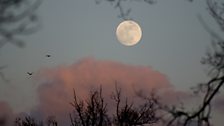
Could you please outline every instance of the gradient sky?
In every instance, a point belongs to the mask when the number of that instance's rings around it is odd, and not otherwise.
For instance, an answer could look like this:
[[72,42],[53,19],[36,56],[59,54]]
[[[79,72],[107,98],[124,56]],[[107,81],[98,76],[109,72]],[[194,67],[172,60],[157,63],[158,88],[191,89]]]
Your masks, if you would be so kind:
[[[32,72],[36,73],[41,70],[47,68],[52,68],[63,65],[70,65],[77,62],[81,59],[88,57],[93,57],[100,60],[109,60],[119,62],[126,64],[141,66],[148,66],[166,76],[172,85],[174,85],[177,89],[184,90],[206,79],[205,68],[200,63],[201,58],[205,55],[206,50],[210,45],[210,36],[204,29],[197,18],[197,14],[201,14],[211,28],[218,31],[218,27],[208,13],[204,1],[195,1],[191,3],[185,0],[160,0],[154,5],[149,5],[142,2],[132,2],[124,4],[126,8],[133,8],[129,17],[137,21],[142,28],[143,34],[141,42],[135,46],[131,47],[127,47],[119,43],[116,38],[115,33],[116,27],[123,19],[118,18],[119,12],[110,3],[106,2],[96,5],[94,0],[45,0],[37,11],[43,23],[42,29],[36,33],[30,36],[26,36],[22,39],[26,40],[27,46],[22,49],[9,44],[0,49],[0,57],[1,65],[8,65],[8,68],[3,70],[5,74],[12,82],[6,83],[0,80],[0,100],[9,102],[12,107],[16,111],[28,111],[32,106],[36,104],[36,89],[38,86],[36,79],[27,75],[26,72]],[[52,54],[50,58],[45,57],[46,54]]]

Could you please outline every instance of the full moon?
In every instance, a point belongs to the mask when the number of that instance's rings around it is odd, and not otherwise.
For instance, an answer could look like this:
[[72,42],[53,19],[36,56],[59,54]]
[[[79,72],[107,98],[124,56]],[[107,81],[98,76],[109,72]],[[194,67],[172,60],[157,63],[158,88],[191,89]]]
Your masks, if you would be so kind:
[[142,31],[140,26],[135,22],[131,20],[127,20],[122,22],[118,25],[118,26],[116,30],[116,35],[119,42],[126,46],[132,46],[138,43],[141,39],[142,35]]

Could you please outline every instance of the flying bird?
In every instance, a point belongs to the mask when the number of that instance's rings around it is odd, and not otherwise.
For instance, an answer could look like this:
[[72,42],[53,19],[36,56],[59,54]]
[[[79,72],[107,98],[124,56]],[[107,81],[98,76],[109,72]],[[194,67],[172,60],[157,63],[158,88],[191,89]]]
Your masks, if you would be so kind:
[[51,57],[51,55],[47,54],[46,57]]
[[31,76],[32,74],[33,76],[33,72],[27,72],[27,74]]

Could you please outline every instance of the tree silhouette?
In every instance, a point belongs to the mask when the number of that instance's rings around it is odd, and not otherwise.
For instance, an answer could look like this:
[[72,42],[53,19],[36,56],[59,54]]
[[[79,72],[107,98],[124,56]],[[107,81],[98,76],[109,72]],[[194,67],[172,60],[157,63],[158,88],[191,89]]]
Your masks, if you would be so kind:
[[107,126],[111,125],[108,114],[107,113],[107,104],[106,104],[102,95],[102,90],[101,86],[99,90],[100,91],[96,90],[90,93],[88,100],[83,99],[79,100],[78,99],[74,89],[74,100],[71,104],[74,108],[75,109],[74,113],[70,114],[70,118],[72,126]]
[[[220,91],[221,87],[223,87],[224,83],[224,73],[223,75],[224,69],[224,39],[222,38],[216,33],[208,27],[208,26],[201,16],[200,15],[198,16],[199,20],[207,32],[211,35],[212,41],[212,50],[207,52],[205,57],[203,57],[201,63],[208,66],[210,70],[208,74],[210,78],[210,80],[205,83],[201,83],[196,86],[192,88],[194,92],[194,93],[198,94],[199,93],[203,94],[202,101],[202,102],[195,111],[190,111],[190,112],[182,108],[176,107],[168,107],[166,106],[160,107],[171,115],[171,119],[168,121],[167,126],[176,125],[181,126],[179,125],[187,126],[191,124],[193,122],[197,122],[197,126],[211,126],[211,121],[210,123],[212,108],[212,101],[214,101],[215,97]],[[222,31],[223,33],[224,31],[224,2],[218,3],[217,1],[213,0],[206,0],[207,5],[209,13],[214,19],[217,23]]]
[[15,119],[15,126],[58,126],[58,125],[57,121],[56,121],[54,116],[52,116],[48,117],[45,123],[42,121],[38,121],[32,117],[28,115],[23,118],[19,117]]
[[15,122],[15,126],[43,126],[43,123],[42,122],[38,122],[33,118],[29,116],[27,116],[23,119],[19,118],[16,118]]
[[[169,114],[171,118],[169,120],[165,119],[168,123],[166,125],[170,126],[171,125],[175,125],[179,126],[182,125],[186,126],[191,125],[192,122],[197,122],[197,126],[209,126],[211,125],[210,120],[212,108],[212,104],[211,104],[215,97],[223,86],[224,80],[224,73],[223,75],[224,69],[224,39],[208,27],[208,26],[201,16],[200,15],[198,16],[199,20],[207,32],[211,35],[212,41],[212,51],[207,52],[205,57],[203,57],[201,63],[208,66],[210,70],[208,74],[210,78],[210,80],[206,83],[201,83],[196,86],[192,88],[195,93],[202,93],[203,95],[203,100],[198,109],[195,110],[190,112],[181,107],[174,106],[170,107],[161,103],[157,102],[160,107],[160,109]],[[205,0],[207,7],[209,13],[217,23],[221,30],[223,34],[224,32],[224,3],[223,1],[213,0]],[[127,0],[103,0],[109,2],[111,2],[113,6],[114,4],[115,10],[117,7],[120,11],[120,17],[126,20],[129,14],[131,9],[124,11],[122,4],[122,2],[129,1]],[[126,112],[132,106],[127,106],[127,110],[125,109]],[[119,103],[119,99],[117,99],[118,104]],[[98,2],[102,0],[100,0],[96,2],[100,3]],[[193,0],[188,1],[193,2]],[[143,2],[147,2],[149,1],[145,1]],[[150,4],[153,2],[149,2]]]
[[115,85],[115,91],[112,95],[112,99],[116,102],[116,115],[114,115],[113,119],[115,124],[118,126],[134,126],[138,125],[151,124],[156,123],[159,119],[156,114],[158,109],[154,97],[142,97],[142,94],[140,98],[142,99],[143,103],[136,107],[134,105],[132,101],[132,103],[128,103],[127,97],[123,106],[121,106],[121,89],[116,86],[118,85]]
[[156,123],[159,119],[156,114],[158,109],[158,108],[155,107],[157,106],[152,98],[143,99],[143,103],[137,106],[133,104],[128,102],[126,97],[125,103],[121,105],[122,102],[121,97],[121,89],[116,86],[115,91],[112,95],[112,99],[115,101],[116,105],[116,111],[114,115],[112,117],[107,111],[107,105],[104,100],[102,96],[102,88],[101,88],[90,93],[87,100],[84,99],[78,100],[75,91],[74,92],[74,101],[70,104],[72,105],[74,109],[74,113],[70,114],[71,125],[74,126],[127,126],[135,126],[140,125],[151,124]]

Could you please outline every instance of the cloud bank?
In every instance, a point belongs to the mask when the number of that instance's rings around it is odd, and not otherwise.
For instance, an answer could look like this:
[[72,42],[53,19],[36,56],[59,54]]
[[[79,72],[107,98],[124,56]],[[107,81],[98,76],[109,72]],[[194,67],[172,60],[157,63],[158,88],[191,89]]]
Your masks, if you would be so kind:
[[75,89],[77,94],[79,98],[84,99],[88,97],[89,91],[93,90],[97,88],[101,85],[103,89],[103,93],[107,102],[109,100],[112,92],[115,88],[115,82],[122,90],[123,96],[127,96],[131,99],[135,97],[135,91],[141,91],[149,93],[150,91],[155,89],[162,92],[164,89],[168,89],[173,88],[164,74],[152,69],[151,67],[143,66],[139,66],[129,65],[121,63],[111,61],[103,60],[97,60],[93,58],[85,58],[69,66],[61,66],[54,68],[44,69],[39,72],[38,79],[41,84],[38,89],[39,104],[38,104],[33,113],[42,113],[40,114],[35,114],[44,117],[55,115],[60,119],[67,118],[69,113],[72,109],[71,105],[69,104],[72,100],[73,96],[73,89]]
[[[112,107],[116,104],[111,100],[111,95],[115,88],[115,82],[118,87],[122,89],[122,96],[127,97],[130,101],[137,100],[135,93],[136,91],[140,91],[148,95],[152,90],[156,90],[156,92],[162,94],[161,98],[163,98],[166,103],[173,103],[177,101],[177,96],[186,96],[186,93],[176,91],[169,81],[165,75],[147,66],[140,66],[130,65],[112,61],[102,60],[97,60],[93,58],[86,58],[66,67],[65,65],[52,68],[45,68],[39,71],[36,79],[40,85],[37,90],[38,103],[29,114],[36,119],[43,120],[50,116],[54,116],[57,121],[66,125],[69,124],[69,113],[71,113],[73,109],[70,104],[73,100],[73,90],[74,88],[79,99],[87,99],[89,92],[102,86],[103,91],[103,95],[108,105],[109,110],[113,111]],[[13,115],[12,110],[5,104],[0,105],[0,110],[2,109],[7,110],[8,115]]]

